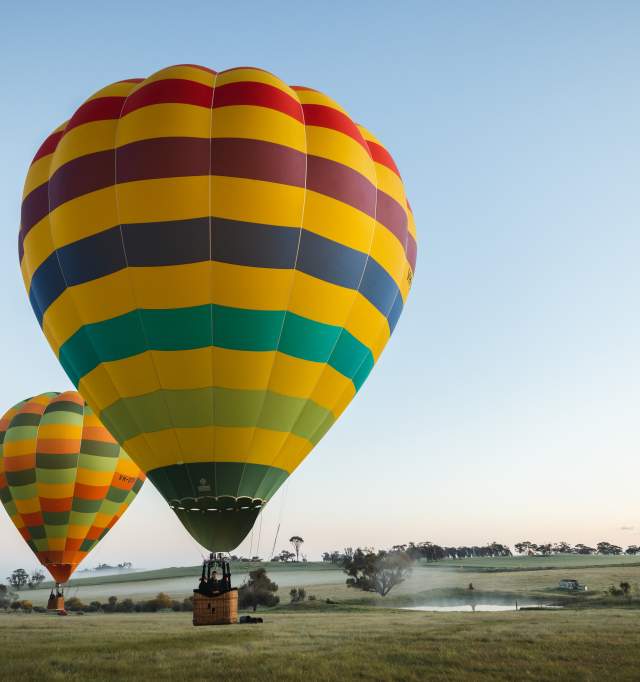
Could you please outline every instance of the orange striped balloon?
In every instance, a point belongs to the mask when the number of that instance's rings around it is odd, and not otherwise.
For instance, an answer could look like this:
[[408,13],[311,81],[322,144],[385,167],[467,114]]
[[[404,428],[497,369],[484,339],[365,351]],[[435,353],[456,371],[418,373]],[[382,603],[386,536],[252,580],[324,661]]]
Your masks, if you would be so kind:
[[46,393],[26,400],[11,408],[0,420],[0,500],[17,528],[29,546],[57,583],[65,583],[78,565],[115,524],[136,496],[146,478],[116,442],[78,392],[70,391],[63,393]]

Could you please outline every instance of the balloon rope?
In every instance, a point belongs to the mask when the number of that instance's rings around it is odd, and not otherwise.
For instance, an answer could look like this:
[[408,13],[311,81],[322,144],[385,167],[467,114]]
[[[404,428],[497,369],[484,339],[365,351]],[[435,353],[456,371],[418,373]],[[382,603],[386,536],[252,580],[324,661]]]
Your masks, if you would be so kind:
[[252,557],[253,545],[254,529],[252,527],[250,542],[249,561]]
[[287,479],[283,492],[280,508],[277,527],[274,539],[270,560],[273,558],[276,544],[279,532],[285,504],[289,483],[289,479]]
[[259,550],[261,538],[262,526],[263,516],[261,511],[260,516],[260,521],[258,539],[256,550],[256,554],[259,558]]
[[272,549],[271,555],[271,559],[273,558],[276,544],[280,528],[280,523],[278,523]]

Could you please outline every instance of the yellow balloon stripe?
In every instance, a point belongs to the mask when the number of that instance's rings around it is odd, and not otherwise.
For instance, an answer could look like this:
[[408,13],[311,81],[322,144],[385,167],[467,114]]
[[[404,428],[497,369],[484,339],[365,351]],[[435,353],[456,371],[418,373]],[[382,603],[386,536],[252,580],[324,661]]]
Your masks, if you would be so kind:
[[213,463],[228,463],[228,462],[269,465],[278,458],[281,468],[291,473],[314,446],[305,439],[289,433],[257,428],[215,427],[177,429],[153,432],[138,436],[124,442],[124,447],[131,452],[143,452],[135,457],[143,471],[150,471],[177,463],[181,464],[196,463],[204,461],[201,453],[206,452],[206,461]]

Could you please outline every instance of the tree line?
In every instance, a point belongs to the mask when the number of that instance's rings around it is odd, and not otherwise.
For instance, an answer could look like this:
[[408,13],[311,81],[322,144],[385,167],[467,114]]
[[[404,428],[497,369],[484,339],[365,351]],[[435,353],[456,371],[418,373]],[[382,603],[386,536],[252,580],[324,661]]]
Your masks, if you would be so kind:
[[[424,560],[428,562],[451,559],[510,557],[513,553],[509,546],[495,541],[482,546],[442,546],[429,541],[393,545],[388,552],[395,553],[405,552],[413,561]],[[635,556],[640,554],[640,546],[632,544],[625,549],[607,541],[598,542],[594,548],[581,543],[571,545],[565,541],[539,544],[528,541],[520,541],[513,546],[517,555],[542,556],[548,556],[560,554],[593,555],[622,555]],[[322,553],[322,561],[339,565],[352,556],[354,552],[353,548],[348,547],[341,552],[336,550]]]
[[[392,546],[388,552],[392,554],[406,553],[412,561],[424,560],[429,562],[447,559],[456,559],[486,557],[504,557],[513,556],[509,546],[494,541],[484,546],[441,546],[428,540],[423,542],[412,542]],[[323,552],[322,561],[336,564],[341,564],[354,555],[354,548],[349,547],[341,551]]]
[[620,546],[611,543],[607,541],[600,541],[593,547],[580,543],[572,546],[565,541],[550,543],[538,544],[527,541],[520,541],[513,546],[516,552],[521,555],[526,554],[531,556],[535,555],[540,556],[548,556],[556,554],[599,555],[623,555],[634,556],[640,554],[640,546],[633,544],[624,549]]

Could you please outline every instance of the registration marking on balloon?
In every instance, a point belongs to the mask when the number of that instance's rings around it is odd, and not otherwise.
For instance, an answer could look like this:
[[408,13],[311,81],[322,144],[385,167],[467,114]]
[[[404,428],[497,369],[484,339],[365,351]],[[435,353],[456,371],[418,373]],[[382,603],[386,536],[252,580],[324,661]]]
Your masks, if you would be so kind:
[[157,487],[195,539],[212,551],[233,549],[249,532],[260,510],[338,418],[365,381],[396,326],[412,283],[417,251],[415,225],[397,166],[384,146],[328,96],[307,87],[291,87],[269,72],[245,67],[219,72],[195,65],[177,65],[142,79],[127,79],[100,89],[47,138],[33,160],[25,185],[19,241],[20,267],[35,315],[66,373],[112,433]]

